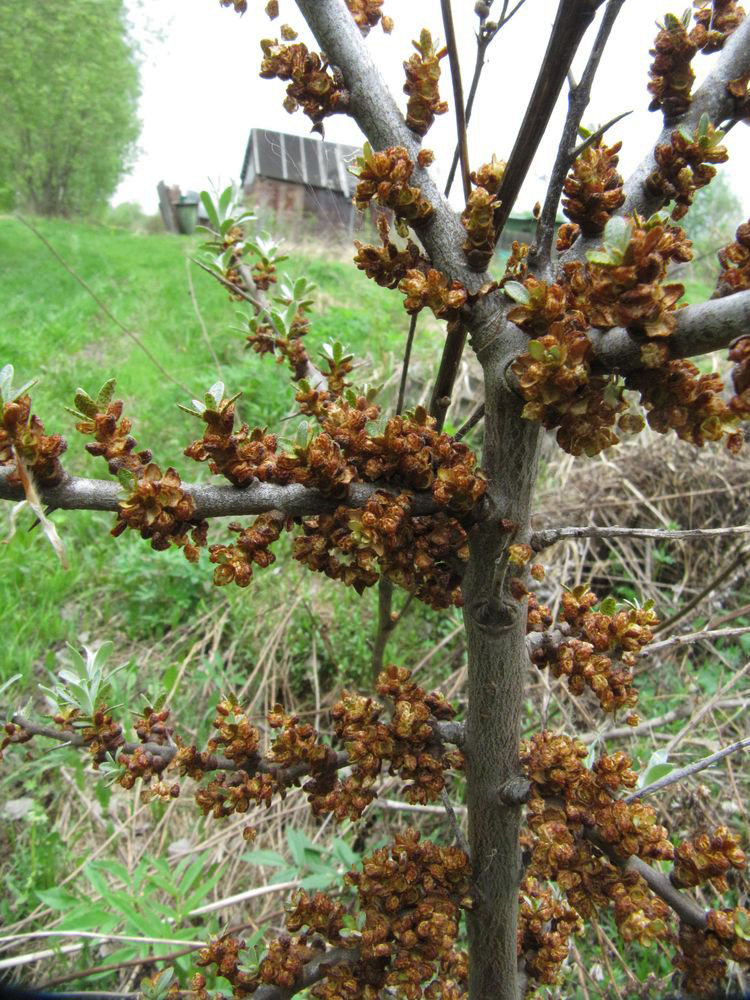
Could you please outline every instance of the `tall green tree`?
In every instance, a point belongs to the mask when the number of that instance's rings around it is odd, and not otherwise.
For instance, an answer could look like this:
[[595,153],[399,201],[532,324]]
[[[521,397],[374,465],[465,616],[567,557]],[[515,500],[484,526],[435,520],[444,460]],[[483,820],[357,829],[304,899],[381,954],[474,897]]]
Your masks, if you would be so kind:
[[78,0],[71,4],[47,0],[30,4],[22,0],[0,0],[0,118],[3,124],[3,139],[0,145],[0,189],[7,200],[25,205],[43,215],[69,215],[89,211],[106,201],[131,163],[140,127],[137,112],[140,77],[133,47],[128,37],[124,0]]

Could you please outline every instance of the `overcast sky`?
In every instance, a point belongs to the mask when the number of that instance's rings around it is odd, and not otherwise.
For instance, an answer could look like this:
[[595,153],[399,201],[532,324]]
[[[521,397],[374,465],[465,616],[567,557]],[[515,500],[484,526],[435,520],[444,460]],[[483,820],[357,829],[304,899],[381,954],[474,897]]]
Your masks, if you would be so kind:
[[[314,46],[293,0],[280,0],[281,18],[271,24],[263,12],[266,0],[249,0],[249,12],[241,17],[215,0],[130,0],[134,32],[143,48],[140,152],[131,174],[123,180],[113,201],[138,201],[147,212],[157,211],[156,185],[161,178],[186,190],[219,187],[238,177],[249,130],[258,127],[309,135],[310,122],[301,112],[288,115],[282,108],[285,84],[259,79],[260,38],[278,36],[279,25],[288,22],[300,32],[300,39]],[[489,159],[493,151],[502,159],[510,153],[549,35],[558,0],[529,0],[491,45],[469,133],[470,158],[473,168]],[[662,114],[647,112],[648,51],[656,34],[655,20],[671,9],[680,13],[687,0],[670,7],[667,0],[626,0],[598,75],[584,123],[596,126],[625,110],[634,113],[613,128],[609,137],[623,140],[620,169],[627,176],[659,133]],[[403,61],[411,53],[411,41],[424,25],[442,37],[439,0],[386,0],[384,9],[397,23],[391,37],[373,29],[367,41],[382,73],[405,107]],[[527,210],[544,195],[545,182],[554,158],[567,103],[563,94],[516,207]],[[750,213],[750,187],[746,181],[750,159],[750,128],[739,124],[727,138],[731,161],[723,168],[746,210]],[[474,0],[452,0],[466,88],[473,72],[476,50]],[[440,180],[446,174],[455,141],[453,110],[437,120],[424,142],[437,153],[434,170]],[[358,145],[364,138],[350,118],[340,114],[326,120],[326,139]],[[718,57],[698,55],[694,61],[699,83]],[[597,26],[586,37],[573,70],[579,77]],[[446,58],[441,91],[448,101],[452,97]],[[454,199],[460,199],[460,184],[454,185]]]

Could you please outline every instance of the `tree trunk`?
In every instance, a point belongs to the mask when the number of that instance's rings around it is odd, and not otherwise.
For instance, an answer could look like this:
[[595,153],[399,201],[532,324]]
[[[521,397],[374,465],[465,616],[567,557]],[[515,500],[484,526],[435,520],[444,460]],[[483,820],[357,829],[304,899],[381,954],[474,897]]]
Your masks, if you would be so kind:
[[[520,722],[528,658],[525,645],[526,606],[504,593],[503,604],[494,610],[487,602],[492,592],[497,557],[508,540],[498,522],[503,517],[519,524],[513,540],[525,539],[528,535],[531,497],[536,475],[539,447],[539,425],[521,418],[522,401],[497,380],[488,377],[483,467],[488,477],[492,516],[476,528],[470,540],[470,559],[464,587],[469,679],[467,733],[465,745],[470,846],[476,891],[474,908],[468,916],[471,1000],[518,1000],[522,991],[517,970],[516,929],[521,863],[519,841],[521,806],[504,806],[498,798],[501,786],[519,773]],[[495,348],[498,358],[484,359],[485,369],[500,372],[501,348]]]

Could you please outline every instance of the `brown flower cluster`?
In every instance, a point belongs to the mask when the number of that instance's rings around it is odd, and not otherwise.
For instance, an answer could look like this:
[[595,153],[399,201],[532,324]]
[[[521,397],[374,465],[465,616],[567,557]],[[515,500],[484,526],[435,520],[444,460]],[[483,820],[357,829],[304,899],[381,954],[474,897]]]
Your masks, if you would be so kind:
[[406,79],[404,91],[409,97],[406,116],[406,125],[420,136],[424,136],[432,125],[436,115],[444,114],[448,109],[448,104],[440,99],[439,88],[439,81],[441,73],[440,60],[447,55],[447,48],[436,50],[429,30],[425,28],[421,32],[419,41],[414,40],[413,45],[416,51],[404,64]]
[[408,240],[405,247],[400,249],[390,240],[388,220],[386,214],[379,214],[377,224],[382,243],[381,247],[371,244],[364,244],[357,240],[353,241],[358,251],[353,260],[358,268],[382,287],[395,289],[411,269],[425,270],[429,265],[414,241]]
[[739,291],[750,289],[750,220],[736,228],[736,240],[720,250],[718,256],[721,267],[714,298],[723,297]]
[[416,227],[426,222],[433,214],[434,208],[421,193],[420,189],[409,184],[414,166],[405,147],[391,147],[381,152],[373,152],[369,143],[365,143],[362,157],[357,159],[359,181],[353,198],[358,209],[365,211],[373,198],[383,207],[392,210],[397,217]]
[[657,369],[643,369],[627,374],[626,385],[640,393],[641,402],[646,410],[649,426],[660,433],[666,433],[671,429],[683,440],[701,447],[708,441],[718,441],[725,437],[728,450],[736,453],[743,445],[743,435],[737,428],[738,419],[742,412],[742,404],[738,402],[738,416],[722,398],[723,383],[718,373],[700,374],[699,369],[689,360],[674,360]]
[[590,252],[586,266],[578,261],[564,265],[570,303],[583,311],[591,326],[606,329],[616,326],[625,326],[632,332],[648,338],[666,338],[673,332],[676,322],[674,314],[678,301],[685,292],[681,284],[665,284],[670,263],[686,263],[692,259],[691,244],[682,228],[668,225],[658,214],[647,220],[635,215],[630,220],[612,219],[605,233],[605,250]]
[[275,554],[270,551],[270,546],[277,541],[284,529],[291,527],[291,521],[275,510],[258,516],[251,525],[244,527],[240,524],[230,523],[227,530],[237,533],[239,537],[231,545],[219,544],[210,546],[210,561],[217,564],[213,577],[213,583],[219,587],[233,582],[240,587],[248,586],[253,576],[252,565],[264,568],[275,562]]
[[[305,786],[315,813],[332,811],[337,819],[357,819],[374,797],[374,784],[387,763],[389,773],[399,775],[407,784],[405,794],[408,801],[416,803],[436,801],[445,785],[445,770],[462,768],[462,756],[456,751],[447,751],[436,733],[434,721],[454,718],[455,711],[439,693],[428,693],[413,683],[409,670],[391,665],[378,676],[377,693],[391,700],[394,708],[389,722],[382,718],[382,706],[371,698],[345,692],[331,712],[337,739],[345,748],[352,770],[351,775],[342,781],[337,778],[327,790]],[[322,761],[318,771],[325,769]]]
[[[529,632],[550,633],[556,625],[562,634],[535,648],[532,659],[540,669],[550,669],[555,677],[565,677],[572,695],[581,695],[587,686],[596,696],[603,711],[613,713],[623,708],[632,710],[639,699],[633,685],[633,668],[639,651],[653,640],[653,626],[659,622],[650,605],[639,608],[618,608],[613,598],[601,602],[599,609],[593,610],[600,601],[584,584],[564,593],[558,621],[553,623],[548,608],[538,605],[534,596],[530,596],[527,628]],[[629,724],[636,724],[637,718],[631,711],[627,720]]]
[[360,511],[340,506],[332,515],[323,514],[303,520],[303,534],[294,538],[293,557],[308,567],[355,588],[358,593],[375,584],[382,575],[412,593],[420,600],[437,610],[462,604],[460,587],[464,564],[468,556],[467,535],[459,521],[443,513],[423,516],[411,516],[409,498],[375,493]]
[[517,949],[519,959],[523,959],[525,972],[535,983],[553,985],[557,980],[563,963],[568,955],[570,938],[581,930],[582,924],[577,912],[555,897],[549,887],[541,885],[535,877],[527,876],[522,881],[520,891],[520,903],[518,916]]
[[368,34],[371,28],[380,23],[383,31],[389,35],[393,29],[393,20],[388,16],[383,14],[381,10],[384,0],[346,0],[347,6],[353,18],[364,36]]
[[694,33],[703,52],[707,54],[720,50],[729,36],[745,18],[745,10],[734,0],[694,0],[696,29]]
[[425,270],[409,269],[399,285],[400,291],[405,295],[404,306],[409,315],[417,313],[426,307],[431,309],[437,318],[447,320],[450,327],[458,322],[461,310],[467,302],[468,296],[466,288],[456,280],[451,281],[441,272],[433,268]]
[[651,194],[662,198],[664,202],[675,201],[671,215],[673,220],[678,220],[686,215],[697,191],[708,184],[717,172],[712,164],[723,163],[728,159],[727,148],[720,143],[724,133],[714,128],[705,114],[699,124],[692,133],[680,128],[672,132],[670,143],[657,145],[655,151],[657,169],[650,174],[645,183],[646,190]]
[[[303,337],[309,332],[310,324],[307,315],[309,307],[305,302],[297,304],[297,309],[286,334],[274,327],[267,317],[261,315],[252,317],[248,323],[249,332],[246,338],[247,346],[262,356],[268,353],[278,355],[277,362],[288,361],[293,380],[298,381],[309,374],[310,360],[302,341]],[[282,308],[290,305],[291,301],[284,295],[280,295],[276,300]]]
[[673,884],[680,888],[694,887],[710,881],[716,891],[727,891],[729,886],[725,875],[733,868],[739,870],[745,868],[746,858],[740,847],[738,838],[725,827],[718,827],[713,834],[700,834],[679,844],[676,850],[674,868],[671,877]]
[[732,378],[735,394],[729,401],[729,405],[732,411],[741,420],[747,420],[750,416],[750,337],[741,337],[732,344],[728,354],[729,360],[733,361]]
[[663,109],[665,121],[669,122],[683,114],[689,107],[692,100],[691,91],[695,76],[691,63],[699,47],[695,32],[688,33],[685,21],[671,14],[667,14],[654,42],[654,47],[649,53],[654,57],[649,73],[651,79],[647,88],[652,97],[649,110]]
[[254,478],[262,482],[277,481],[278,473],[277,439],[275,435],[267,434],[260,428],[249,429],[245,423],[235,432],[235,400],[222,399],[215,407],[206,407],[199,416],[206,424],[203,437],[193,442],[185,449],[184,454],[198,463],[208,461],[211,472],[215,475],[222,475],[237,487],[247,486]]
[[[0,466],[16,465],[16,461],[19,456],[27,471],[31,473],[40,485],[49,487],[59,485],[65,476],[59,457],[67,449],[67,442],[58,434],[46,436],[41,420],[35,415],[31,415],[31,399],[27,393],[17,399],[4,403],[0,415]],[[10,476],[10,484],[17,485],[23,482],[17,468]]]
[[560,734],[544,732],[521,744],[521,763],[533,786],[527,814],[531,858],[527,871],[528,876],[556,881],[569,903],[582,918],[589,918],[597,908],[613,907],[616,924],[623,939],[647,945],[666,936],[667,905],[652,894],[638,874],[624,871],[612,864],[603,849],[623,860],[633,855],[650,859],[671,859],[674,851],[664,828],[658,825],[653,809],[639,801],[628,804],[613,797],[618,790],[633,788],[637,779],[628,757],[621,752],[599,758],[590,770],[583,764],[588,751],[581,743]]
[[490,195],[496,195],[500,189],[507,165],[506,161],[498,160],[494,152],[491,159],[488,163],[482,165],[478,170],[471,172],[470,178],[474,186],[484,188]]
[[471,906],[468,857],[458,847],[439,847],[429,840],[421,841],[418,830],[410,829],[397,836],[391,848],[383,848],[364,860],[362,872],[349,872],[345,880],[357,890],[359,911],[364,914],[364,925],[361,933],[360,952],[364,962],[388,962],[384,986],[396,988],[408,1000],[419,1000],[424,994],[422,985],[435,977],[459,984],[465,981],[465,960],[454,952],[461,910]]
[[[670,263],[691,260],[690,244],[680,228],[667,225],[658,215],[646,221],[635,215],[631,221],[613,217],[606,226],[604,249],[588,253],[586,261],[567,261],[558,282],[550,285],[528,276],[522,284],[505,281],[504,289],[517,303],[507,317],[536,338],[529,342],[529,350],[516,359],[512,368],[519,380],[521,392],[527,402],[523,416],[542,421],[547,428],[559,428],[557,439],[560,446],[571,453],[592,455],[618,442],[615,426],[622,433],[638,432],[644,425],[643,417],[630,411],[623,389],[638,387],[615,377],[593,376],[590,371],[591,348],[586,332],[590,326],[606,329],[622,325],[640,336],[661,342],[670,336],[676,325],[675,311],[684,286],[664,283]],[[638,375],[656,383],[670,371],[663,367],[669,356],[666,349],[643,344],[653,370]]]
[[300,107],[315,124],[319,124],[325,117],[346,111],[350,99],[339,70],[330,66],[323,56],[315,52],[310,52],[304,43],[284,45],[275,40],[264,39],[261,43],[264,58],[261,65],[260,76],[267,79],[276,78],[289,83],[283,107],[291,114]]
[[707,928],[703,930],[680,923],[676,964],[683,975],[683,986],[688,994],[699,997],[713,997],[717,995],[717,985],[726,981],[728,973],[727,958],[739,963],[746,968],[750,962],[750,911],[741,906],[733,910],[710,910],[707,915]]
[[173,467],[164,472],[151,460],[151,453],[147,450],[135,452],[136,442],[130,435],[131,422],[122,416],[123,404],[122,400],[110,401],[115,384],[113,380],[105,384],[96,402],[81,389],[76,393],[74,414],[80,418],[75,427],[81,434],[93,436],[95,440],[85,446],[90,454],[105,458],[111,473],[120,477],[129,493],[120,504],[112,536],[118,536],[129,527],[140,532],[141,537],[150,541],[153,549],[161,552],[173,545],[182,548],[188,561],[197,562],[200,548],[206,545],[207,521],[195,518],[195,505],[191,496],[183,489],[180,477]]
[[[614,211],[624,203],[623,179],[617,170],[619,152],[622,144],[618,142],[609,148],[600,138],[585,149],[576,159],[564,183],[562,204],[565,215],[588,237],[600,235]],[[567,230],[562,238],[569,238],[573,231]]]
[[470,194],[461,217],[463,225],[467,233],[467,238],[463,245],[469,266],[474,270],[483,271],[487,268],[494,255],[496,239],[493,219],[497,202],[496,197],[483,187],[476,187]]
[[[468,973],[466,955],[454,950],[461,910],[469,906],[469,865],[465,854],[457,848],[441,848],[428,841],[422,842],[416,830],[397,835],[393,844],[364,859],[363,872],[349,872],[344,880],[356,890],[357,929],[342,934],[347,916],[343,906],[323,893],[295,892],[286,919],[286,929],[295,936],[284,935],[272,941],[255,969],[242,961],[243,942],[231,937],[218,938],[199,954],[198,966],[215,965],[217,973],[229,981],[237,998],[254,993],[262,983],[297,992],[307,963],[324,955],[326,945],[341,949],[351,942],[352,959],[325,967],[325,978],[310,988],[315,1000],[377,1000],[384,989],[394,989],[406,1000],[456,1000],[463,995]],[[199,997],[205,995],[205,979],[200,975],[193,980]]]

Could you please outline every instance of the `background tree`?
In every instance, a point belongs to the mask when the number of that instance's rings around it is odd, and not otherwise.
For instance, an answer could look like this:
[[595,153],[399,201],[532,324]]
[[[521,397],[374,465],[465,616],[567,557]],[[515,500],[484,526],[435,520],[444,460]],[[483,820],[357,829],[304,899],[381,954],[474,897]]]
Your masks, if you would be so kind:
[[68,215],[89,211],[105,203],[129,167],[140,128],[137,112],[139,91],[138,70],[132,44],[128,37],[125,4],[120,0],[85,0],[71,5],[46,2],[28,4],[15,0],[5,0],[0,8],[0,112],[5,127],[0,159],[0,189],[4,189],[6,199],[44,215]]
[[[649,92],[665,128],[627,184],[617,172],[617,146],[596,133],[577,143],[594,76],[623,0],[562,0],[522,128],[508,157],[470,170],[463,96],[448,0],[441,2],[447,53],[424,30],[406,67],[406,117],[381,81],[362,36],[384,20],[379,0],[296,0],[323,57],[282,26],[282,41],[264,41],[261,75],[285,82],[287,110],[303,110],[318,128],[331,113],[351,113],[369,139],[357,164],[356,204],[390,209],[401,243],[393,242],[386,217],[379,222],[380,244],[357,245],[357,265],[382,286],[399,289],[412,318],[427,307],[446,323],[446,338],[430,404],[380,423],[373,391],[349,385],[354,359],[333,344],[318,365],[305,348],[311,302],[307,281],[278,282],[276,247],[250,236],[229,191],[207,208],[211,219],[210,270],[244,308],[249,346],[289,362],[299,410],[311,423],[286,452],[268,430],[235,425],[236,394],[217,382],[188,412],[205,426],[185,453],[231,485],[190,484],[137,448],[111,380],[93,395],[79,389],[74,402],[78,429],[120,482],[68,478],[61,461],[65,443],[32,416],[28,386],[14,387],[11,367],[3,370],[2,496],[26,499],[54,540],[43,506],[117,511],[115,536],[134,528],[157,550],[178,546],[190,562],[198,560],[214,517],[260,515],[209,548],[216,584],[246,586],[287,529],[299,562],[359,590],[381,584],[387,624],[388,584],[397,584],[434,608],[462,605],[468,652],[468,705],[463,723],[439,693],[423,691],[405,669],[389,665],[378,677],[377,694],[392,705],[391,713],[365,695],[344,694],[332,711],[337,748],[278,706],[267,714],[271,747],[262,752],[259,732],[235,700],[222,699],[206,747],[182,743],[167,710],[150,703],[136,721],[131,742],[116,718],[100,664],[91,656],[54,689],[51,727],[16,714],[6,728],[6,745],[46,736],[83,747],[126,788],[141,779],[152,795],[179,795],[168,769],[198,780],[197,805],[219,819],[302,783],[314,813],[358,818],[385,768],[405,782],[405,796],[419,805],[444,797],[447,772],[465,768],[470,842],[442,848],[408,830],[346,877],[355,897],[350,910],[328,895],[296,895],[282,935],[249,967],[231,935],[211,943],[198,964],[217,967],[237,993],[278,999],[311,986],[316,997],[510,998],[556,978],[579,923],[610,909],[624,942],[667,945],[690,993],[712,995],[726,978],[728,960],[747,963],[750,912],[741,905],[707,907],[688,891],[709,882],[723,891],[729,871],[745,864],[737,839],[724,827],[674,845],[643,798],[664,786],[667,779],[640,788],[626,754],[590,752],[571,736],[543,730],[520,742],[520,725],[529,662],[566,680],[572,694],[635,726],[634,662],[651,644],[657,619],[652,606],[621,606],[581,585],[566,592],[555,615],[533,592],[543,573],[534,556],[564,538],[638,536],[638,527],[562,526],[534,533],[529,519],[544,426],[570,455],[595,455],[649,426],[700,447],[719,440],[738,452],[748,411],[750,288],[748,223],[722,252],[716,298],[680,310],[683,287],[670,279],[670,265],[688,260],[692,249],[678,222],[727,156],[720,126],[747,118],[750,23],[732,1],[696,4],[694,21],[667,15],[655,41]],[[501,280],[486,270],[581,41],[601,6],[603,11],[586,69],[570,92],[567,119],[533,246],[517,246]],[[419,147],[435,116],[447,110],[439,92],[440,62],[449,56],[466,211],[457,217],[428,174],[432,153]],[[482,470],[469,448],[441,430],[467,339],[482,365],[485,392]],[[731,345],[733,393],[684,359]],[[698,52],[719,52],[714,71],[693,95],[690,63]],[[509,13],[506,3],[496,23],[478,3],[480,56]],[[458,946],[460,913],[466,916],[468,960]],[[570,222],[555,232],[560,197]],[[685,532],[657,531],[661,539],[685,538]],[[243,13],[246,0],[226,0]]]
[[709,185],[699,190],[689,213],[685,220],[685,229],[692,242],[694,259],[689,268],[704,280],[715,282],[719,267],[717,251],[731,241],[736,227],[736,221],[741,215],[741,204],[724,174],[718,174]]

